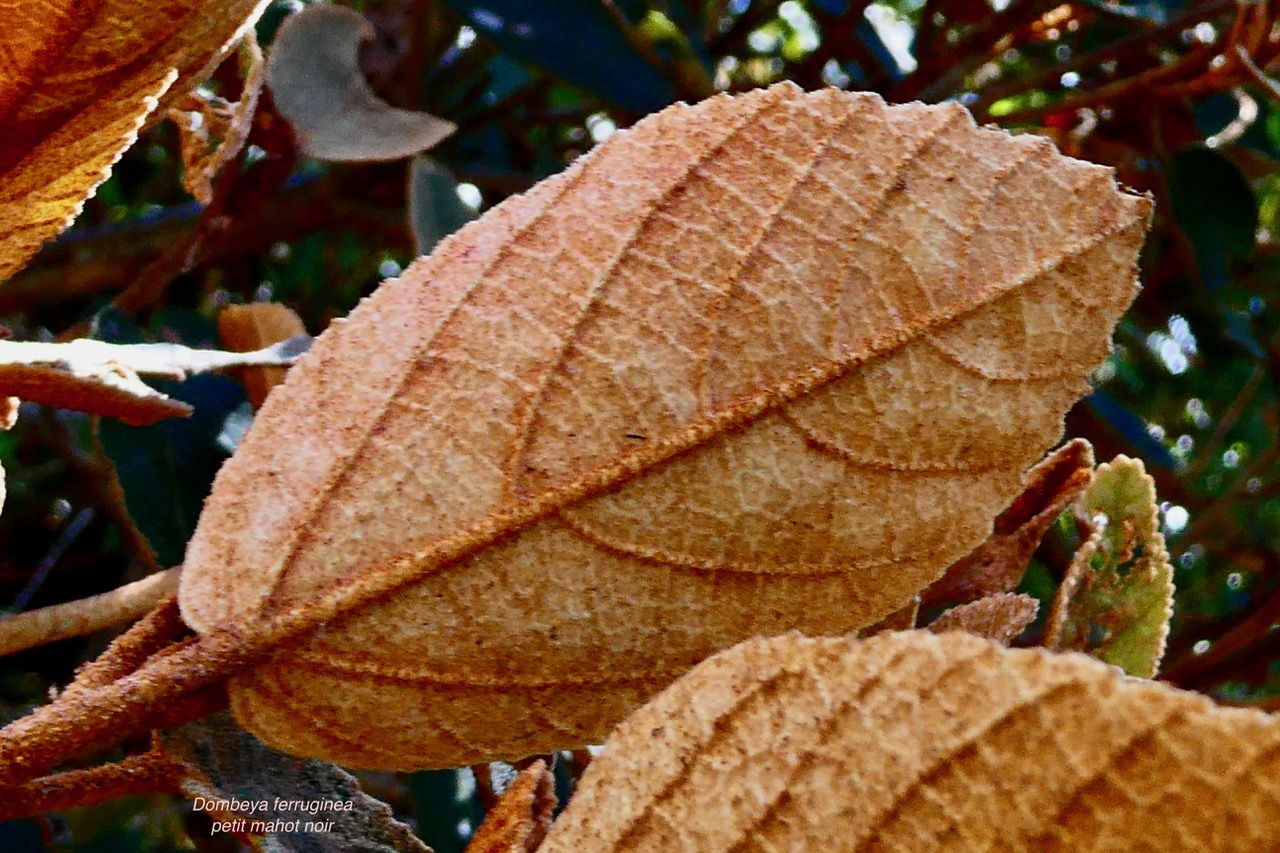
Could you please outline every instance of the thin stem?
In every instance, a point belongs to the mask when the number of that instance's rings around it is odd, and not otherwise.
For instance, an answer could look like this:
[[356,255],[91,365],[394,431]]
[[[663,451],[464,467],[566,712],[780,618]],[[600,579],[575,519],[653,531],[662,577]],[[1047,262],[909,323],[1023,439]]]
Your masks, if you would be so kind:
[[1194,464],[1189,467],[1182,476],[1186,482],[1194,482],[1210,463],[1217,459],[1222,443],[1229,432],[1233,429],[1239,418],[1253,398],[1266,373],[1261,365],[1255,365],[1253,370],[1227,409],[1218,420],[1213,433],[1203,446]]
[[1203,48],[1189,53],[1176,62],[1156,67],[1108,84],[1037,107],[1012,112],[999,117],[1002,124],[1018,124],[1039,121],[1046,113],[1068,112],[1087,107],[1096,107],[1130,97],[1149,96],[1152,87],[1157,84],[1192,75],[1195,69],[1206,67],[1215,54],[1211,48]]
[[965,74],[987,56],[997,46],[1031,24],[1053,6],[1052,0],[1013,0],[1004,10],[988,17],[969,35],[952,49],[929,57],[917,56],[919,67],[890,90],[890,100],[903,101],[915,99],[930,100],[945,94],[947,82]]
[[204,707],[190,697],[205,696],[231,673],[270,651],[271,643],[244,641],[227,629],[204,635],[152,656],[142,667],[106,686],[67,690],[52,702],[15,721],[0,732],[0,777],[7,787],[45,773],[66,760],[144,733],[161,723],[172,724],[175,709],[196,712]]
[[939,31],[937,21],[941,16],[942,0],[926,0],[921,11],[920,23],[916,31],[912,47],[912,52],[917,58],[927,54],[932,54],[937,37],[946,30]]
[[129,795],[148,793],[180,793],[179,783],[185,772],[185,765],[156,748],[145,753],[129,757],[117,762],[44,776],[6,790],[0,801],[0,822],[72,807],[90,805]]
[[486,814],[492,811],[497,805],[500,799],[494,787],[491,765],[484,763],[470,766],[475,784],[477,798]]
[[[97,513],[91,508],[84,508],[73,517],[36,567],[5,613],[0,615],[0,638],[3,637],[4,626],[16,615],[26,616],[35,615],[22,613],[38,593],[51,572],[74,542],[90,524]],[[0,639],[0,655],[5,654],[3,640]]]
[[[1208,649],[1202,655],[1186,655],[1174,661],[1159,675],[1159,679],[1190,689],[1195,689],[1207,683],[1223,667],[1240,658],[1262,638],[1268,635],[1272,626],[1280,619],[1280,584],[1254,610],[1211,643]],[[1280,576],[1280,559],[1265,547],[1259,551],[1272,576]]]
[[[72,683],[63,691],[63,695],[105,686],[116,680],[137,670],[147,659],[178,639],[189,630],[181,618],[175,591],[156,603],[151,611],[124,633],[117,637],[105,651],[94,660],[81,667]],[[166,573],[176,585],[178,568]]]
[[1242,45],[1236,45],[1233,52],[1234,56],[1251,79],[1265,90],[1269,96],[1275,103],[1280,103],[1280,85],[1258,67],[1247,50]]
[[109,592],[0,619],[0,656],[83,635],[139,618],[147,613],[164,597],[177,593],[178,569],[171,569],[123,586]]
[[971,107],[974,113],[986,113],[992,103],[1026,91],[1058,86],[1057,82],[1064,73],[1084,71],[1098,66],[1107,61],[1130,57],[1147,57],[1152,62],[1158,61],[1147,53],[1148,49],[1198,23],[1215,17],[1234,6],[1234,0],[1212,0],[1197,6],[1179,18],[1161,27],[1128,36],[1113,43],[1081,55],[1065,63],[1055,63],[1032,75],[1006,85],[994,85],[985,87]]

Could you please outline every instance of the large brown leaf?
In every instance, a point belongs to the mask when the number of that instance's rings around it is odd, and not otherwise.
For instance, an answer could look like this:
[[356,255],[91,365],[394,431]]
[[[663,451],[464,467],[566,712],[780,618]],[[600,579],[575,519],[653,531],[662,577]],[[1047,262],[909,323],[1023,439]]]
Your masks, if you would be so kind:
[[631,717],[612,735],[538,853],[621,853],[625,851],[1034,851],[1254,851],[1275,849],[1280,833],[1280,723],[1260,712],[1216,707],[1203,696],[1132,678],[1081,654],[1009,649],[963,633],[904,632],[867,639],[809,639],[794,635],[747,642],[704,662]]
[[1135,294],[1134,264],[1150,203],[1116,189],[1110,170],[1060,157],[1045,140],[979,129],[959,106],[886,106],[876,97],[828,90],[808,95],[788,85],[664,110],[456,234],[328,331],[269,398],[238,453],[221,471],[186,558],[180,599],[186,620],[201,632],[223,625],[259,638],[309,611],[324,629],[231,680],[232,707],[241,723],[275,746],[348,764],[400,768],[471,763],[595,741],[656,689],[714,651],[763,632],[847,633],[891,613],[989,534],[992,517],[1018,493],[1023,471],[1059,437],[1062,417],[1108,350],[1111,327]]
[[8,278],[46,241],[67,226],[122,153],[132,143],[144,119],[162,102],[168,103],[202,80],[266,4],[266,0],[11,0],[0,5],[0,167],[0,282]]

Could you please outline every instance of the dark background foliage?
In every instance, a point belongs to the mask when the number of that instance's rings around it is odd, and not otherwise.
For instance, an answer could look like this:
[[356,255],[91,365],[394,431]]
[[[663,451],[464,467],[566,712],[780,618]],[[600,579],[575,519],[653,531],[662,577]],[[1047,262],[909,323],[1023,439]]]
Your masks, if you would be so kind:
[[[457,123],[460,131],[430,155],[451,173],[408,181],[409,163],[321,164],[299,156],[289,129],[264,96],[247,149],[218,179],[214,203],[204,211],[182,191],[177,131],[168,122],[154,125],[124,158],[74,226],[0,289],[0,321],[15,338],[95,337],[215,345],[217,310],[228,303],[276,300],[294,307],[314,334],[414,258],[410,195],[426,244],[470,216],[550,175],[614,131],[669,103],[791,79],[808,89],[828,85],[877,91],[893,102],[959,100],[981,121],[1050,136],[1069,154],[1114,166],[1122,182],[1155,196],[1158,211],[1142,260],[1143,292],[1117,331],[1115,355],[1095,376],[1095,389],[1068,417],[1068,434],[1091,439],[1101,460],[1122,453],[1142,458],[1157,482],[1178,585],[1177,610],[1162,679],[1233,702],[1280,708],[1280,492],[1280,315],[1274,302],[1280,263],[1280,91],[1266,74],[1280,47],[1272,32],[1278,3],[1073,0],[883,0],[707,0],[375,0],[350,4],[368,14],[379,35],[363,48],[363,65],[378,93],[397,106],[434,113]],[[197,406],[194,418],[138,428],[24,404],[18,428],[0,436],[9,495],[0,518],[0,608],[15,611],[91,595],[179,561],[212,476],[252,417],[241,390],[228,378],[206,375],[166,389]],[[173,798],[151,796],[0,826],[0,850],[236,849]],[[440,851],[458,850],[483,813],[488,793],[451,772],[365,775],[366,789],[390,802]],[[0,714],[16,717],[103,647],[110,636],[91,636],[0,660]],[[1053,531],[1041,548],[1023,590],[1049,597],[1069,557],[1064,531]],[[265,46],[284,16],[303,4],[276,0],[257,27]],[[237,77],[233,61],[218,71],[213,87],[234,91]],[[565,755],[558,772],[567,787],[575,762]]]

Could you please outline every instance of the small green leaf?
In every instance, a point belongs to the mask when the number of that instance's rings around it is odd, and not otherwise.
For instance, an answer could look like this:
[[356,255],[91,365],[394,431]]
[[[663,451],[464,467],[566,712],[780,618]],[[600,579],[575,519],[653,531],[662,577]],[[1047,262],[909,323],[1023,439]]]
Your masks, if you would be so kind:
[[1076,512],[1092,531],[1078,550],[1060,588],[1046,629],[1046,646],[1082,651],[1140,677],[1153,678],[1163,655],[1172,611],[1173,571],[1158,524],[1155,485],[1139,460],[1119,455],[1113,462],[1099,466],[1093,483],[1077,503]]

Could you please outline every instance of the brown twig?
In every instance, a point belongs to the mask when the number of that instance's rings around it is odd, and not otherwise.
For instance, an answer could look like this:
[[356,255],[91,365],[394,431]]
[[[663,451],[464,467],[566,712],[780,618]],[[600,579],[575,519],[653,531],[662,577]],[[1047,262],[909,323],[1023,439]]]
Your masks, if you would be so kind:
[[176,595],[171,595],[158,601],[147,614],[113,642],[99,657],[81,667],[72,683],[63,692],[63,696],[76,691],[84,691],[105,686],[117,679],[136,671],[149,657],[190,631],[181,618]]
[[593,756],[589,749],[582,748],[570,750],[573,768],[573,773],[576,779],[581,777],[593,761]]
[[[123,289],[172,242],[181,239],[185,229],[192,227],[194,213],[181,216],[115,225],[86,233],[67,232],[79,239],[52,244],[39,259],[0,288],[0,314],[25,312]],[[369,185],[368,169],[355,169],[339,176],[326,176],[268,198],[209,239],[200,255],[200,264],[222,264],[260,254],[277,242],[289,243],[321,230],[350,230],[375,239],[379,247],[410,245],[402,216],[394,209],[355,198],[357,185],[362,185],[361,192],[377,196],[383,188]]]
[[135,376],[120,372],[105,372],[97,376],[80,376],[48,364],[0,364],[0,395],[10,396],[47,406],[115,418],[132,425],[147,425],[173,417],[187,417],[194,411],[189,404],[170,398],[148,386]]
[[[203,258],[207,244],[227,229],[238,215],[254,209],[278,190],[290,173],[296,158],[296,150],[288,124],[275,113],[269,93],[263,92],[247,141],[258,145],[268,156],[246,169],[247,145],[212,180],[211,200],[190,229],[172,246],[146,265],[131,284],[112,301],[112,307],[130,315],[158,302],[173,280],[195,268]],[[59,339],[66,340],[82,337],[88,329],[86,320],[65,330]]]
[[162,570],[148,541],[138,528],[125,506],[124,495],[115,469],[95,439],[88,450],[81,447],[67,412],[46,408],[41,416],[44,428],[40,434],[48,441],[51,448],[79,478],[100,510],[116,525],[143,574],[153,574]]
[[167,710],[180,706],[180,702],[215,687],[236,670],[270,650],[259,643],[244,643],[232,631],[224,630],[205,635],[151,657],[142,667],[108,685],[66,691],[52,702],[0,730],[0,790],[45,773],[69,759],[149,731],[163,719]]
[[999,117],[999,121],[1004,124],[1034,123],[1050,113],[1075,111],[1079,109],[1099,107],[1132,97],[1150,97],[1154,88],[1161,84],[1196,74],[1208,65],[1217,52],[1207,47],[1192,51],[1173,63],[1156,67],[1095,88],[1072,95],[1044,105],[1011,112]]
[[941,95],[947,81],[961,76],[982,61],[998,46],[1002,46],[1011,35],[1029,26],[1055,5],[1053,0],[1013,0],[1005,9],[984,19],[970,34],[951,50],[942,51],[930,57],[917,56],[919,66],[890,90],[889,95],[891,101],[904,101],[916,99],[929,100]]
[[[1160,675],[1159,679],[1189,690],[1207,691],[1216,685],[1226,681],[1249,681],[1255,678],[1251,673],[1269,666],[1280,652],[1280,631],[1264,630],[1259,634],[1256,630],[1235,632],[1234,628],[1226,651],[1214,657],[1210,662],[1198,665],[1192,675],[1180,668]],[[1272,603],[1268,600],[1265,604],[1269,609]],[[1256,623],[1249,626],[1256,629]]]
[[185,771],[185,765],[158,749],[153,749],[145,753],[125,758],[120,761],[84,769],[72,770],[43,777],[6,789],[0,801],[0,822],[40,813],[99,803],[123,796],[147,793],[180,793],[179,783]]
[[[1214,640],[1203,654],[1186,654],[1172,661],[1159,676],[1160,680],[1191,689],[1210,683],[1223,668],[1249,654],[1249,650],[1262,638],[1268,635],[1272,626],[1280,620],[1280,583],[1277,584],[1264,600],[1242,619],[1233,619],[1233,624],[1220,636]],[[1280,579],[1280,557],[1264,547],[1257,552],[1273,579]]]
[[1051,64],[1037,73],[1008,84],[986,86],[971,106],[972,112],[986,114],[992,103],[1023,92],[1052,87],[1057,88],[1061,76],[1068,72],[1079,72],[1098,67],[1104,62],[1122,60],[1134,61],[1142,57],[1148,63],[1159,62],[1157,58],[1150,53],[1150,49],[1200,22],[1214,18],[1236,5],[1234,0],[1210,0],[1194,7],[1174,20],[1160,27],[1140,32],[1076,57],[1067,62]]
[[156,730],[172,730],[222,711],[229,707],[229,697],[223,684],[219,683],[214,686],[195,693],[158,712],[151,720],[149,728]]
[[[227,221],[223,214],[229,200],[232,186],[244,165],[245,152],[241,151],[225,169],[213,179],[212,200],[194,225],[177,243],[146,266],[126,289],[112,300],[112,306],[126,314],[131,314],[158,301],[173,280],[193,269],[199,260],[201,250],[212,235],[226,226]],[[87,321],[67,329],[60,337],[62,341],[84,336],[88,328]]]
[[704,16],[702,37],[704,42],[709,42],[716,36],[720,21],[725,17],[728,5],[728,0],[709,0],[704,6]]
[[1248,72],[1240,64],[1239,55],[1242,51],[1246,56],[1253,50],[1260,48],[1266,31],[1270,26],[1270,20],[1264,4],[1238,3],[1236,16],[1226,37],[1215,42],[1214,48],[1219,54],[1215,62],[1211,63],[1204,72],[1189,80],[1164,86],[1159,93],[1163,98],[1181,98],[1202,96],[1233,87],[1248,76]]
[[153,575],[103,594],[18,614],[0,620],[0,656],[93,632],[143,616],[161,599],[177,591],[177,569]]
[[490,765],[481,763],[470,767],[476,787],[476,796],[485,812],[490,812],[498,803],[500,798],[495,789],[493,782],[492,769]]
[[1254,61],[1250,53],[1238,44],[1234,49],[1234,54],[1241,67],[1253,82],[1257,83],[1275,103],[1280,103],[1280,84],[1267,75]]
[[[53,544],[31,573],[8,609],[7,616],[26,615],[21,612],[26,610],[55,567],[75,541],[89,526],[97,515],[96,511],[89,506],[80,510],[65,526]],[[7,620],[0,615],[0,626]]]
[[1273,443],[1271,447],[1262,452],[1247,469],[1239,473],[1230,487],[1196,514],[1191,522],[1179,536],[1180,543],[1194,543],[1204,538],[1208,532],[1221,526],[1224,516],[1239,506],[1237,502],[1247,491],[1249,481],[1269,470],[1280,457],[1280,443]]
[[800,84],[808,88],[820,88],[823,84],[821,76],[822,70],[828,60],[838,58],[843,52],[857,62],[866,75],[868,85],[872,90],[881,91],[891,83],[890,75],[858,36],[857,30],[867,8],[870,4],[869,0],[854,0],[840,16],[830,14],[815,6],[810,12],[821,28],[822,38],[817,48],[798,65],[793,68],[792,75]]
[[749,34],[770,18],[776,15],[780,0],[754,0],[725,32],[708,40],[707,47],[712,54],[736,54]]
[[189,404],[168,398],[139,379],[142,374],[179,379],[191,374],[234,367],[285,366],[292,363],[310,344],[302,335],[299,339],[246,353],[228,353],[216,350],[198,350],[175,344],[143,344],[123,345],[83,339],[62,343],[0,340],[0,396],[12,396],[49,406],[114,417],[133,425],[145,425],[171,417],[187,417],[193,410]]
[[941,15],[942,0],[926,0],[921,10],[920,23],[916,30],[913,45],[913,53],[918,57],[927,53],[933,53],[937,37],[943,33],[939,31],[937,20]]
[[1193,688],[1204,683],[1222,664],[1242,654],[1280,619],[1280,587],[1277,587],[1251,614],[1231,627],[1227,632],[1212,642],[1203,654],[1184,657],[1174,662],[1158,678],[1183,687]]
[[1228,433],[1232,430],[1259,388],[1266,372],[1260,364],[1255,364],[1254,368],[1223,414],[1218,418],[1214,431],[1201,448],[1194,463],[1186,469],[1182,476],[1185,481],[1192,482],[1200,475],[1211,462],[1218,458],[1218,452]]

